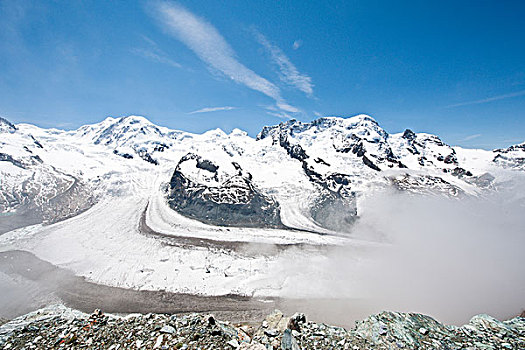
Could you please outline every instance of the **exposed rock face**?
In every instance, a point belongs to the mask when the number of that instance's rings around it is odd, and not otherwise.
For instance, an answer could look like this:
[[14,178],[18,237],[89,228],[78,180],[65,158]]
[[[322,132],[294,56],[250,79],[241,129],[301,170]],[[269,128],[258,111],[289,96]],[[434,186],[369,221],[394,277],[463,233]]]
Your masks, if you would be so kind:
[[154,165],[158,165],[158,161],[152,157],[150,153],[147,152],[147,150],[143,149],[139,150],[138,149],[137,153],[139,156],[139,157],[148,162]]
[[233,325],[227,322],[223,322],[208,314],[171,315],[153,314],[135,314],[124,317],[105,315],[99,310],[90,315],[58,305],[54,305],[20,317],[0,327],[0,345],[5,349],[40,348],[94,348],[195,349],[293,350],[308,349],[426,349],[525,349],[525,318],[518,317],[502,322],[487,315],[479,315],[472,318],[469,324],[459,327],[443,325],[429,316],[412,313],[382,312],[357,323],[352,330],[309,321],[300,313],[288,318],[277,310],[271,314],[259,325]]
[[269,197],[263,194],[253,185],[251,174],[243,172],[239,164],[233,162],[229,164],[233,171],[229,173],[219,172],[219,166],[193,153],[189,153],[180,160],[171,178],[168,191],[168,202],[171,208],[183,215],[206,223],[223,226],[262,227],[283,227],[280,218],[280,212],[278,203]]
[[96,200],[89,186],[75,178],[47,170],[34,178],[25,180],[20,188],[16,188],[0,193],[0,212],[8,212],[0,217],[0,234],[17,228],[39,223],[50,224],[70,218],[83,212],[95,204]]
[[486,348],[501,349],[519,349],[525,347],[525,319],[520,317],[501,322],[487,315],[480,315],[473,317],[467,325],[460,327],[443,325],[431,317],[419,314],[412,313],[382,312],[357,323],[354,334],[372,344],[381,344],[381,348],[436,349],[465,349],[469,348],[482,349]]
[[499,154],[494,157],[493,162],[497,164],[502,167],[509,168],[521,169],[525,169],[525,157],[513,157],[513,158],[500,154]]
[[[293,135],[309,129],[309,124],[303,124],[291,119],[291,121],[272,127],[265,127],[262,132],[258,135],[257,139],[261,140],[267,137],[272,137],[274,143],[284,148],[289,156],[297,161],[301,162],[303,171],[310,181],[318,187],[319,193],[317,197],[310,207],[310,213],[313,220],[322,227],[333,230],[346,231],[355,220],[357,216],[357,212],[355,192],[351,189],[351,181],[349,176],[345,174],[327,172],[323,174],[318,173],[315,169],[315,165],[320,164],[330,168],[330,164],[319,157],[311,158],[300,144],[291,142]],[[322,118],[311,123],[315,126],[328,127],[333,123],[331,120]],[[371,162],[367,165],[374,169],[374,165]],[[359,149],[354,149],[354,153],[360,152]],[[375,170],[380,170],[377,166]]]
[[467,177],[471,177],[472,175],[473,174],[469,171],[459,167],[457,167],[452,171],[452,175],[456,176],[460,178]]
[[11,155],[3,153],[0,153],[0,161],[4,161],[9,162],[14,165],[21,168],[25,168],[24,163],[21,161],[13,158]]
[[372,169],[377,171],[381,171],[382,170],[369,159],[365,156],[363,155],[362,159],[364,164],[371,168]]
[[457,197],[463,195],[464,193],[460,188],[438,177],[418,175],[410,175],[406,174],[399,176],[390,178],[392,183],[398,190],[420,194],[423,193],[430,195],[442,194],[446,194],[451,197]]
[[496,154],[493,160],[494,163],[502,167],[523,170],[525,170],[525,143],[514,145],[509,147],[505,149],[497,149],[493,151]]
[[4,118],[0,117],[0,132],[4,132],[13,133],[17,130],[16,126]]
[[[316,179],[328,178],[331,173],[345,173],[349,175],[360,174],[353,179],[366,177],[371,178],[390,180],[390,174],[382,175],[386,169],[408,169],[404,177],[416,179],[400,183],[392,181],[398,189],[421,193],[432,193],[450,196],[455,196],[463,192],[458,186],[451,184],[455,181],[447,178],[447,173],[471,184],[476,185],[472,178],[474,172],[461,164],[455,149],[444,143],[438,136],[422,133],[415,133],[408,129],[399,134],[389,134],[373,119],[363,114],[347,119],[332,117],[323,118],[307,123],[292,120],[272,127],[265,127],[258,136],[259,141],[272,137],[274,144],[285,148],[291,157],[302,162],[306,173],[312,181],[314,178],[307,173],[317,173]],[[433,174],[423,175],[411,175],[411,170],[419,171],[424,169]],[[354,180],[350,192],[357,192]],[[327,193],[321,193],[319,203]]]
[[494,152],[498,153],[502,153],[521,152],[525,152],[525,143],[523,143],[521,144],[513,145],[505,149],[498,149],[494,150]]
[[416,135],[412,130],[408,129],[406,129],[403,134],[402,137],[410,141],[414,141],[415,140],[417,136]]
[[478,187],[483,188],[490,188],[492,187],[494,183],[495,177],[489,173],[486,173],[479,176],[476,176],[469,179],[472,183],[476,184]]
[[22,227],[39,223],[50,224],[72,217],[90,208],[96,202],[89,185],[85,182],[72,175],[63,172],[43,161],[37,153],[45,150],[43,144],[32,135],[22,133],[19,129],[5,119],[0,118],[0,162],[3,170],[10,163],[12,172],[3,173],[0,169],[0,234]]

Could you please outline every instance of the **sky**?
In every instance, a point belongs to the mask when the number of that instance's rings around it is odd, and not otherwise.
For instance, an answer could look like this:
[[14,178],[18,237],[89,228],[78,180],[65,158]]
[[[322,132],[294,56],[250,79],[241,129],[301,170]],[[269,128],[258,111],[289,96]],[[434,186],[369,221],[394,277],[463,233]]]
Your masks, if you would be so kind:
[[363,113],[372,116],[389,133],[401,132],[406,129],[437,134],[448,144],[489,149],[525,142],[525,1],[381,1],[377,0],[357,1],[214,1],[44,1],[0,0],[0,116],[17,123],[32,123],[40,126],[73,129],[85,124],[99,122],[108,116],[143,115],[158,125],[198,133],[217,128],[230,132],[235,127],[255,136],[264,125],[274,125],[292,118],[306,122],[324,116],[351,116]]

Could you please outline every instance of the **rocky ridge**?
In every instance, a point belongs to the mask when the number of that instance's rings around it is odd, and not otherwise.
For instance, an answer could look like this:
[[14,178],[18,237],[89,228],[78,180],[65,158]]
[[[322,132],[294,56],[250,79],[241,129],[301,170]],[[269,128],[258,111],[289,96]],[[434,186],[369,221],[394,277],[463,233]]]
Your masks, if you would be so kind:
[[[234,162],[226,165],[233,169],[228,172],[223,172],[222,167],[209,160],[205,159],[194,153],[187,153],[178,163],[169,183],[168,196],[168,203],[171,208],[188,217],[195,218],[210,224],[223,226],[264,227],[279,228],[283,227],[280,216],[278,203],[271,198],[261,193],[253,184],[251,174],[244,171],[238,163]],[[196,180],[199,176],[203,181]]]
[[108,349],[226,349],[262,350],[279,349],[286,350],[315,349],[523,349],[525,345],[525,318],[518,317],[502,322],[487,315],[474,316],[468,324],[460,327],[444,325],[428,316],[413,313],[383,312],[357,322],[352,330],[308,321],[303,313],[287,317],[277,310],[270,314],[259,324],[234,324],[217,320],[213,315],[205,314],[168,315],[162,314],[132,314],[125,316],[104,315],[99,309],[90,315],[59,305],[53,305],[20,317],[0,327],[0,345],[4,349],[48,349],[52,348],[69,349],[87,348]]

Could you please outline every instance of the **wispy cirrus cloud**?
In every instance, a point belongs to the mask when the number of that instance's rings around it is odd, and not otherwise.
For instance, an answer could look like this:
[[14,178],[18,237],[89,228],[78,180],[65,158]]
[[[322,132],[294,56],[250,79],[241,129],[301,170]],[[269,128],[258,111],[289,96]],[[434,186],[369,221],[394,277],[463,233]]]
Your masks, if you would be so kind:
[[220,111],[226,111],[238,109],[237,107],[229,106],[222,106],[220,107],[206,107],[187,113],[188,114],[193,114],[204,113]]
[[292,116],[291,116],[285,112],[280,111],[276,111],[272,112],[273,111],[267,111],[266,113],[269,115],[271,115],[281,119],[288,120],[292,119]]
[[467,136],[461,140],[462,142],[467,141],[468,141],[478,138],[482,136],[482,134],[475,134]]
[[299,49],[302,45],[302,40],[298,39],[299,40],[295,40],[292,45],[292,48],[295,50]]
[[155,17],[167,32],[179,40],[195,53],[199,58],[211,68],[223,74],[235,82],[244,85],[253,90],[258,91],[275,100],[277,105],[281,105],[285,107],[292,107],[287,104],[281,95],[280,89],[274,84],[259,75],[240,62],[238,60],[234,51],[225,39],[214,26],[201,17],[199,17],[180,5],[172,2],[161,1],[159,2],[153,2],[153,13]]
[[[253,31],[257,40],[270,54],[273,62],[278,66],[280,79],[285,83],[296,88],[309,96],[313,96],[313,86],[311,77],[305,74],[300,73],[296,67],[279,47],[273,44],[262,34],[258,31],[254,29]],[[294,47],[300,48],[300,43],[294,41]]]
[[153,61],[171,66],[177,68],[182,68],[181,64],[173,60],[166,55],[161,51],[157,50],[141,48],[134,48],[130,50],[134,54]]
[[[263,107],[266,109],[266,114],[277,117],[283,119],[288,120],[294,118],[288,113],[294,113],[301,112],[298,110],[294,108],[296,107],[290,106],[286,106],[268,105]],[[286,110],[290,109],[290,111]]]
[[517,92],[501,95],[490,97],[483,99],[459,103],[446,106],[445,108],[453,108],[462,106],[473,105],[482,104],[500,100],[516,97],[523,96],[525,95],[525,90],[522,90]]

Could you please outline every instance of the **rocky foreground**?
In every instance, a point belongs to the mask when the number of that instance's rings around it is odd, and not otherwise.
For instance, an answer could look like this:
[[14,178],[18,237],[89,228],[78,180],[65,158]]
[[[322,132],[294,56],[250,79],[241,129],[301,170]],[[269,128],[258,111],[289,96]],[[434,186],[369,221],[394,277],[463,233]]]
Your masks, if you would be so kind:
[[275,349],[291,350],[305,349],[525,349],[525,318],[521,316],[502,322],[486,315],[475,316],[468,324],[461,327],[443,325],[429,316],[411,313],[383,312],[356,323],[355,328],[351,330],[307,321],[305,315],[299,313],[287,318],[279,311],[272,312],[260,325],[235,325],[217,320],[214,316],[202,314],[176,315],[154,314],[132,314],[124,317],[104,314],[98,310],[90,315],[59,305],[53,305],[25,315],[0,326],[0,348],[5,349],[47,349],[51,348],[84,349],[234,349],[254,350]]

